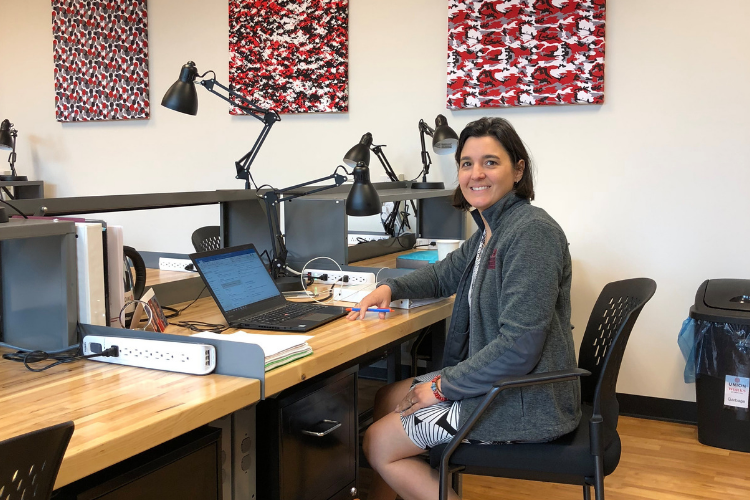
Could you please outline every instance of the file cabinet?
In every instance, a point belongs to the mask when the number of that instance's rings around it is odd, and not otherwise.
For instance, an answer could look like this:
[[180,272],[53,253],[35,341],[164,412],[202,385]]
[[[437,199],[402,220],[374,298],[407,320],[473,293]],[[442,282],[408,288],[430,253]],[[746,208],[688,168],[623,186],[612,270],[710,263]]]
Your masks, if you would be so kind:
[[357,397],[357,368],[356,366],[291,392],[284,391],[275,398],[262,401],[258,406],[257,441],[257,498],[277,500],[341,500],[354,498],[356,494],[358,458]]

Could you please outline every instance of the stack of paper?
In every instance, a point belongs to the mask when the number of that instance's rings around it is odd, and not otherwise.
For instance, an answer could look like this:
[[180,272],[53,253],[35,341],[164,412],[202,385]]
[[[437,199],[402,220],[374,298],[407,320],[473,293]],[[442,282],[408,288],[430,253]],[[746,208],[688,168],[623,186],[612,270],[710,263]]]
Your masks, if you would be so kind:
[[295,335],[269,334],[249,334],[243,331],[239,331],[231,334],[201,333],[192,335],[195,337],[247,343],[255,344],[261,347],[264,353],[265,359],[265,372],[301,358],[305,357],[313,353],[312,349],[306,342],[313,336]]

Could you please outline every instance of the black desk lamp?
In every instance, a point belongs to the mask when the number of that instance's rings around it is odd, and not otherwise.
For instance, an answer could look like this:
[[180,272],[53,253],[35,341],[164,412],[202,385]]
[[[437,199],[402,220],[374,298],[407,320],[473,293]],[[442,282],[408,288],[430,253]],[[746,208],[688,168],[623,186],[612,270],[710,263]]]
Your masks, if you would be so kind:
[[386,145],[372,145],[373,141],[372,134],[368,132],[362,136],[359,143],[350,149],[343,158],[344,163],[350,167],[354,167],[358,164],[362,162],[365,166],[369,166],[370,160],[370,150],[375,153],[384,169],[388,178],[395,182],[399,181],[398,177],[393,170],[382,149]]
[[411,187],[415,189],[444,189],[444,182],[427,182],[426,177],[429,172],[431,161],[429,154],[426,149],[425,140],[425,134],[433,138],[432,143],[432,147],[434,152],[439,155],[446,155],[455,153],[458,143],[458,136],[453,129],[448,126],[447,119],[442,115],[438,115],[435,120],[435,129],[431,128],[424,120],[420,120],[419,126],[421,145],[421,155],[423,167],[421,172],[422,178],[422,182],[413,182]]
[[18,176],[15,169],[16,154],[15,150],[17,134],[17,131],[12,123],[7,118],[0,123],[0,149],[11,151],[8,161],[9,161],[12,175],[0,175],[0,181],[26,181],[28,180],[27,176]]
[[[195,87],[195,78],[201,78],[209,73],[213,73],[214,77],[210,79],[202,79],[197,82],[210,92],[240,109],[244,112],[263,122],[264,126],[251,150],[239,160],[235,162],[236,170],[236,178],[245,180],[245,189],[249,189],[251,185],[251,179],[250,168],[273,124],[281,119],[277,112],[258,107],[242,95],[217,82],[215,77],[215,73],[211,70],[199,75],[194,62],[189,61],[182,67],[179,78],[168,90],[160,104],[170,109],[191,115],[196,115],[198,107],[197,93]],[[228,96],[223,95],[214,90],[214,85],[227,92]],[[234,102],[231,98],[241,101],[242,105]]]
[[[352,147],[346,154],[343,159],[346,165],[353,167],[358,164],[363,164],[369,167],[370,159],[370,150],[376,155],[384,169],[388,178],[394,182],[398,182],[399,180],[397,175],[392,168],[382,149],[386,145],[373,145],[373,138],[371,133],[367,132],[362,137],[359,143]],[[399,219],[401,201],[396,201],[391,212],[383,222],[384,231],[390,236],[397,236],[396,223]],[[401,215],[402,226],[410,227],[409,226],[406,212]],[[416,208],[413,202],[411,204],[416,214]]]

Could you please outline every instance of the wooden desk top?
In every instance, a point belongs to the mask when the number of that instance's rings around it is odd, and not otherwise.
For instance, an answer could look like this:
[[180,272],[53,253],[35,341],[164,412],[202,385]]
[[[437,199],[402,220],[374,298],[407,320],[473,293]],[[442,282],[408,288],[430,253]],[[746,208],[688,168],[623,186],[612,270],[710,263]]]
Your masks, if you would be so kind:
[[[363,321],[351,321],[341,318],[304,334],[314,336],[308,342],[314,354],[265,373],[265,396],[269,397],[312,377],[365,355],[450,316],[452,311],[453,297],[442,301],[409,310],[394,309],[385,320],[380,320],[374,313]],[[196,320],[219,324],[226,324],[222,315],[212,298],[208,297],[199,300],[179,316],[181,321]],[[174,326],[169,326],[166,333],[191,334],[189,330]],[[285,335],[284,332],[263,331],[246,329],[247,332],[280,335]],[[190,302],[173,306],[179,309]],[[234,333],[236,329],[230,329],[224,333]]]
[[260,384],[258,380],[218,375],[196,376],[85,361],[58,366],[41,373],[29,372],[22,364],[0,359],[0,440],[69,420],[75,421],[75,430],[60,469],[55,489],[123,460],[258,401],[260,397]]

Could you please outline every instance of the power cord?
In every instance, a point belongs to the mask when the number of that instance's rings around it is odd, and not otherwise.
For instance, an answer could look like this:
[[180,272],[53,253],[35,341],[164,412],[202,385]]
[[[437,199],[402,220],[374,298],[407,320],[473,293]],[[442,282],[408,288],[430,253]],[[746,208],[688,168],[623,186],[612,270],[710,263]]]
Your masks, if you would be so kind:
[[10,203],[4,200],[0,199],[0,203],[4,203],[3,204],[8,206],[11,208],[25,219],[28,219],[28,217],[16,207]]
[[[115,357],[119,356],[119,350],[118,346],[113,346],[101,352],[88,355],[80,355],[80,346],[75,346],[76,349],[75,354],[64,354],[64,352],[71,352],[71,350],[54,353],[47,352],[39,350],[27,351],[22,350],[15,353],[5,353],[2,357],[7,360],[17,362],[22,362],[27,369],[33,372],[40,372],[61,364],[73,362],[84,359],[90,359],[96,357]],[[29,365],[47,360],[54,360],[54,362],[40,368],[34,368]]]
[[206,289],[208,287],[204,285],[204,287],[195,299],[191,303],[179,310],[175,308],[167,306],[162,306],[163,310],[171,311],[173,313],[169,315],[165,315],[166,319],[176,318],[184,311],[194,304],[201,296]]

